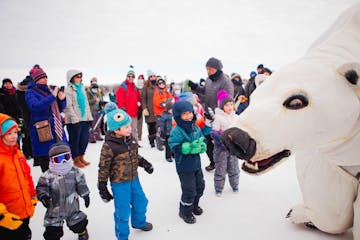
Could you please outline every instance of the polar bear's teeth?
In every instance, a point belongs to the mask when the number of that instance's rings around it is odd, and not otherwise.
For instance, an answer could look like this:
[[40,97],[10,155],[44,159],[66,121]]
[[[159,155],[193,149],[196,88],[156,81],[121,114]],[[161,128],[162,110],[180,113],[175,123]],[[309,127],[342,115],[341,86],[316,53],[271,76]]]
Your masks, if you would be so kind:
[[259,170],[257,161],[254,165],[247,162],[245,162],[245,165],[249,168],[255,170]]

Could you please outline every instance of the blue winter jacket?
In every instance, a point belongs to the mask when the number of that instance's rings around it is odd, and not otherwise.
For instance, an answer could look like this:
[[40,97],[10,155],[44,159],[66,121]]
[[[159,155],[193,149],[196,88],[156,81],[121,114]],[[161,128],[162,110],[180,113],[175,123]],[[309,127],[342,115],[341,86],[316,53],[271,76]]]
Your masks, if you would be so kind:
[[[25,98],[31,114],[30,123],[30,137],[32,144],[32,148],[33,156],[48,156],[48,151],[50,146],[56,142],[56,135],[54,125],[53,117],[51,111],[51,106],[52,102],[57,101],[60,113],[66,106],[66,98],[61,101],[53,96],[48,87],[48,85],[36,84],[31,82],[28,86],[28,90],[26,92]],[[39,142],[38,136],[34,124],[37,122],[49,119],[51,126],[53,138],[51,141],[43,142]],[[46,96],[42,95],[40,92],[34,89],[35,86],[43,91],[49,95]],[[63,141],[67,143],[65,132],[63,132]]]
[[201,163],[200,154],[192,154],[184,155],[181,151],[181,147],[182,143],[187,142],[192,142],[195,140],[199,139],[202,135],[200,128],[194,125],[194,130],[191,134],[186,133],[184,129],[176,125],[172,130],[168,139],[168,143],[174,154],[175,158],[176,168],[177,172],[190,172],[202,169],[201,168]]

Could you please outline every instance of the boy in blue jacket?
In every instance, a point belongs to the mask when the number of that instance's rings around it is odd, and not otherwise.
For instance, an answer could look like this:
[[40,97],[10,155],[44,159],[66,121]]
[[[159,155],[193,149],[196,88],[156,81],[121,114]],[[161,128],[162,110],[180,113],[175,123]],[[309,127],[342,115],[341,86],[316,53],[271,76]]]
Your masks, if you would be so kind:
[[205,184],[201,166],[200,153],[206,152],[206,145],[203,140],[204,140],[200,128],[195,125],[196,118],[192,104],[187,101],[178,101],[173,106],[173,117],[177,124],[177,126],[171,131],[168,143],[173,152],[175,157],[176,169],[180,180],[182,192],[179,210],[179,216],[187,223],[192,224],[196,222],[196,217],[192,214],[201,215],[203,211],[199,204],[200,197],[203,195]]

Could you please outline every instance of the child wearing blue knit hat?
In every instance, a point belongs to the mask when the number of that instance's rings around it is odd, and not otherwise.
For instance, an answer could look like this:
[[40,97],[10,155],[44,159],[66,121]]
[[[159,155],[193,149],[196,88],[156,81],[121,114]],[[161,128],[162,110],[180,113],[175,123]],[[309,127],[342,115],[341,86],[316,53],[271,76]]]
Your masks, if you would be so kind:
[[[131,133],[131,119],[127,113],[117,107],[115,103],[110,102],[105,105],[105,112],[107,115],[107,123],[109,132],[107,134],[101,152],[98,175],[98,187],[100,195],[104,202],[108,202],[113,199],[115,203],[114,222],[115,220],[115,233],[118,240],[128,239],[129,233],[129,219],[131,216],[131,223],[133,228],[145,231],[149,231],[153,228],[152,224],[146,221],[146,214],[148,202],[143,190],[139,179],[137,170],[138,166],[143,167],[147,173],[151,174],[153,170],[152,164],[138,154],[138,145]],[[109,179],[112,193],[108,192],[107,183]]]
[[207,147],[205,143],[203,142],[204,138],[199,127],[195,125],[196,117],[193,106],[190,102],[184,100],[180,100],[173,105],[173,115],[177,125],[174,128],[171,132],[168,141],[168,143],[175,156],[176,170],[180,180],[182,192],[179,209],[179,215],[187,224],[193,224],[197,221],[194,215],[200,215],[204,212],[199,205],[199,201],[205,188],[205,183],[202,171],[201,164],[200,154],[206,152]]

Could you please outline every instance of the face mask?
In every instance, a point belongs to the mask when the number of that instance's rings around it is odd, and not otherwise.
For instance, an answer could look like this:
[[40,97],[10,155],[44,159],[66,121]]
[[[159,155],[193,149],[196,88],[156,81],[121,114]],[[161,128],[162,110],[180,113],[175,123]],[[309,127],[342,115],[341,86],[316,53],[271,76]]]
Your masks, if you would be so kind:
[[90,90],[92,91],[91,92],[95,94],[97,93],[97,89],[95,88]]
[[142,88],[144,85],[144,80],[140,79],[137,81],[137,84],[138,88]]

